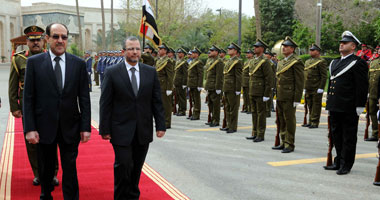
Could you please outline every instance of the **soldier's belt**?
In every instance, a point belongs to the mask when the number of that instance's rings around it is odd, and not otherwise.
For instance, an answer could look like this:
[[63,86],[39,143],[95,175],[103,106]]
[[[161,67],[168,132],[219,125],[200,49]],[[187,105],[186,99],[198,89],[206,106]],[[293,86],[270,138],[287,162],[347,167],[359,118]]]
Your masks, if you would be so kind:
[[183,65],[186,61],[186,60],[182,62],[174,69],[176,70]]
[[260,61],[257,65],[255,69],[250,73],[248,74],[251,76],[258,70],[265,61],[265,59],[264,59]]
[[192,65],[188,68],[188,72],[189,71],[199,63],[201,62],[199,60],[197,61],[196,62],[191,64]]
[[312,68],[322,62],[322,60],[319,61],[309,66],[304,69],[305,71]]
[[207,72],[213,69],[219,61],[220,60],[216,60],[207,70]]
[[167,60],[164,64],[157,68],[157,72],[161,71],[164,67],[165,68],[168,62]]
[[277,72],[276,75],[278,75],[285,72],[286,71],[290,68],[299,61],[297,60],[294,61],[287,66],[282,69],[280,70],[282,71]]
[[236,60],[235,62],[234,60],[234,64],[233,62],[231,66],[227,71],[222,72],[225,74],[229,73],[232,69],[239,61],[240,60]]

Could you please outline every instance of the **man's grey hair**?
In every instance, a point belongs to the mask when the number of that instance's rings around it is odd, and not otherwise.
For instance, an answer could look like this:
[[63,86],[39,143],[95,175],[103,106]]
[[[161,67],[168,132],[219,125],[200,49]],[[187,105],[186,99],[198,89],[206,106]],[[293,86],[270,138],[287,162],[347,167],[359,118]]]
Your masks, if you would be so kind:
[[139,39],[135,36],[128,36],[126,39],[126,41],[139,41]]

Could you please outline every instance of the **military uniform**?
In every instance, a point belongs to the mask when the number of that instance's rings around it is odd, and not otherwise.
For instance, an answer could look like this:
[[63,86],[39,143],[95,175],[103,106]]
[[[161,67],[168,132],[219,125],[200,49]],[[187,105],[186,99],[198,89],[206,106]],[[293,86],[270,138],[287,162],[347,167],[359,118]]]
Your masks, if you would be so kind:
[[[193,102],[193,114],[191,118],[189,119],[194,120],[199,120],[200,118],[201,104],[200,92],[203,85],[203,76],[204,72],[203,68],[204,64],[198,57],[197,59],[193,59],[189,65],[188,70],[188,72],[187,85],[190,90],[190,94]],[[197,53],[200,55],[201,53],[199,49],[195,48],[192,53]]]
[[[85,58],[86,66],[86,68],[88,75],[89,90],[91,93],[92,89],[92,82],[91,78],[92,70],[92,66],[93,60],[91,56],[87,56],[89,57]],[[85,53],[89,55],[89,52]]]
[[173,88],[174,66],[172,62],[167,56],[163,56],[158,59],[156,64],[156,68],[158,75],[158,76],[160,83],[161,93],[163,104],[165,111],[165,123],[167,128],[171,128],[172,103],[172,95],[170,94],[168,95],[169,90],[171,92]]
[[[244,66],[242,70],[242,82],[243,100],[243,108],[242,112],[249,113],[251,113],[251,107],[249,97],[249,78],[250,80],[249,71],[249,67],[253,59],[247,59],[247,60],[244,64]],[[248,50],[247,53],[254,53],[250,50]]]
[[379,94],[378,93],[379,88],[380,70],[380,58],[377,58],[371,62],[368,77],[369,75],[369,94],[368,103],[369,103],[368,107],[369,111],[369,116],[371,120],[372,124],[372,136],[366,140],[371,141],[377,141],[378,137],[378,125],[377,112],[379,109],[378,105],[377,107]]
[[[206,70],[206,77],[205,90],[207,91],[208,105],[209,109],[211,112],[211,122],[210,126],[219,126],[220,116],[221,91],[223,86],[223,75],[224,65],[222,61],[218,58],[209,58],[207,61],[205,68]],[[220,50],[216,47],[212,47],[216,49],[215,50],[215,51],[219,51]]]
[[142,53],[141,56],[141,62],[148,65],[153,66],[155,66],[155,60],[153,56],[149,53]]
[[[322,103],[323,91],[325,87],[327,76],[327,62],[323,58],[317,57],[319,58],[312,58],[308,59],[305,63],[305,98],[309,111],[309,123],[304,126],[309,126],[309,128],[317,128],[319,124],[321,111],[322,107]],[[316,46],[315,49],[321,49]],[[314,44],[311,49],[312,50]]]
[[[304,83],[304,65],[301,59],[292,54],[278,62],[277,71],[277,102],[278,118],[280,125],[280,129],[281,143],[278,148],[274,147],[274,149],[283,149],[282,152],[287,153],[294,151],[295,146],[294,143],[295,139],[296,123],[296,105],[301,101]],[[282,45],[288,46],[292,46],[295,48],[298,46],[288,36]]]
[[95,62],[93,66],[94,75],[94,79],[96,86],[99,86],[99,72],[97,71],[97,67],[99,58],[95,58]]
[[[236,55],[228,60],[224,68],[223,74],[224,74],[223,88],[225,103],[226,107],[225,108],[227,125],[224,130],[227,130],[227,133],[232,133],[237,131],[238,118],[238,114],[240,103],[240,96],[242,76],[242,68],[243,64],[240,59]],[[233,48],[240,51],[240,47],[233,43],[229,46],[229,50]]]
[[[179,107],[177,112],[177,116],[184,116],[186,113],[187,106],[186,97],[186,90],[187,78],[188,64],[186,59],[185,57],[176,61],[174,72],[175,70],[174,79],[174,83],[176,99],[178,100],[178,103]],[[185,54],[187,53],[183,50],[180,50]],[[180,51],[178,49],[177,53]]]

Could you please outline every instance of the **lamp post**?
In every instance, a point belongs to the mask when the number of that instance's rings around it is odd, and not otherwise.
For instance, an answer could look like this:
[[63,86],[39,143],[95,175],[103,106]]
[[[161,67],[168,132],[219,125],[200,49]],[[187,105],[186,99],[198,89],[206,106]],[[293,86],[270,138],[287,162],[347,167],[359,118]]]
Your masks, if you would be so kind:
[[316,43],[319,47],[320,46],[321,38],[321,30],[322,18],[321,13],[322,15],[322,0],[318,0],[320,1],[317,4],[317,12],[316,23],[317,21],[316,26]]
[[156,16],[156,20],[158,20],[158,0],[156,0],[155,7],[155,11],[156,13],[155,12]]

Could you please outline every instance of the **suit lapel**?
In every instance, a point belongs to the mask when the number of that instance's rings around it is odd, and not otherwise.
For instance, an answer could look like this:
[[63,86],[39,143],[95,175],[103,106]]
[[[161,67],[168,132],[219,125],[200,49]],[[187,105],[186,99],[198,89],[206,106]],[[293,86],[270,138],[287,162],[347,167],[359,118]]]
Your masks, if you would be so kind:
[[131,83],[131,80],[130,80],[128,72],[126,66],[124,62],[122,62],[119,67],[119,70],[121,78],[126,85],[127,86],[127,90],[130,94],[131,96],[135,97],[135,95],[134,95]]
[[334,75],[338,73],[344,69],[352,60],[352,55],[348,57],[347,58],[342,60],[340,59],[337,61],[333,63],[332,70],[331,74]]
[[54,72],[53,69],[50,53],[48,51],[45,55],[45,59],[44,60],[45,64],[41,65],[44,66],[48,69],[44,69],[47,73],[49,78],[56,89],[58,93],[59,92],[57,82],[57,80]]
[[70,81],[71,80],[69,80],[72,75],[71,76],[73,69],[72,70],[73,66],[73,62],[72,58],[69,54],[65,53],[66,58],[65,67],[64,65],[65,69],[65,78],[63,92],[64,92],[69,85]]

